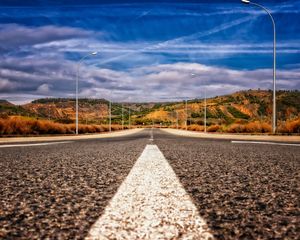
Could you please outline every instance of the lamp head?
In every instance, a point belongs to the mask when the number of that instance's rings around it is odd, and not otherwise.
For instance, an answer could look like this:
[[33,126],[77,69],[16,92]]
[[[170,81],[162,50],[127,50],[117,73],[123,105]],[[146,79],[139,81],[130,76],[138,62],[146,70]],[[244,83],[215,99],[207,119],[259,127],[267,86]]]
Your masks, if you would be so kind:
[[245,4],[249,4],[251,2],[248,0],[241,0],[241,2]]

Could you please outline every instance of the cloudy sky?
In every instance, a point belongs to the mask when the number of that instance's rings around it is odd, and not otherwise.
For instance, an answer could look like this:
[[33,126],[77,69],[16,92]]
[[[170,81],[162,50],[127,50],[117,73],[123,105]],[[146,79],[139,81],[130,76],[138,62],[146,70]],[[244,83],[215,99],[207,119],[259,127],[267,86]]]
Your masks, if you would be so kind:
[[[81,58],[94,51],[99,51],[98,56],[89,56],[84,59],[79,69],[80,83],[80,97],[107,98],[116,101],[161,101],[166,99],[203,97],[203,86],[207,87],[208,96],[220,95],[244,89],[272,89],[272,55],[273,33],[271,22],[265,12],[254,6],[241,4],[239,0],[216,1],[182,1],[155,0],[139,1],[105,1],[87,0],[83,1],[65,0],[56,1],[42,0],[0,0],[0,98],[17,103],[29,102],[34,99],[48,97],[74,97],[77,63]],[[274,17],[277,27],[278,72],[277,77],[278,89],[300,89],[300,0],[274,1],[256,0],[261,4],[270,9]]]

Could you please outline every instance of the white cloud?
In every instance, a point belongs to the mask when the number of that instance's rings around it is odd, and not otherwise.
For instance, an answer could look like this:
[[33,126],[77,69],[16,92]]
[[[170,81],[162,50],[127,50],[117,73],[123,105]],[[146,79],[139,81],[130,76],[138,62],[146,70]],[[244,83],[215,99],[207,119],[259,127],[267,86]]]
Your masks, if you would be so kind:
[[93,33],[90,31],[88,31],[77,28],[67,27],[48,26],[36,27],[32,27],[24,26],[16,24],[0,24],[0,44],[7,50],[18,50],[18,48],[28,46],[32,46],[36,44],[39,44],[62,40],[74,38],[81,38],[90,36]]
[[9,91],[13,90],[15,86],[15,84],[13,84],[13,83],[8,80],[10,79],[2,78],[0,76],[0,92]]
[[50,88],[49,84],[44,84],[40,85],[37,89],[37,93],[40,94],[45,94],[49,93]]
[[[110,69],[98,68],[94,66],[83,65],[80,69],[79,82],[80,97],[107,98],[117,101],[131,100],[136,101],[161,101],[162,97],[167,98],[187,96],[191,98],[199,97],[203,96],[203,87],[206,85],[208,96],[212,96],[225,94],[244,89],[272,89],[272,69],[244,70],[237,70],[194,63],[182,63],[152,65],[133,68],[126,71],[119,71]],[[75,62],[64,60],[57,61],[54,59],[49,59],[44,61],[30,58],[30,64],[25,64],[25,61],[14,69],[10,69],[15,60],[10,59],[8,67],[5,63],[0,64],[0,91],[1,89],[0,99],[9,96],[11,100],[15,95],[17,99],[21,95],[30,95],[30,97],[35,94],[38,96],[74,97],[75,89],[75,83],[77,66]],[[300,69],[297,68],[289,70],[277,70],[277,81],[279,89],[300,89]],[[190,76],[193,72],[196,76]]]

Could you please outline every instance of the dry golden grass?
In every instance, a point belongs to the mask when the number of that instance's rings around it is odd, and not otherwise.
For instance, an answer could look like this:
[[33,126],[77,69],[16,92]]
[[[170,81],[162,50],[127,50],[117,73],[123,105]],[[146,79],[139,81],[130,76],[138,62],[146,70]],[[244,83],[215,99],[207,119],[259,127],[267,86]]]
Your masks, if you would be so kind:
[[[263,122],[255,121],[256,122],[245,123],[244,121],[240,121],[232,124],[228,126],[222,125],[214,125],[208,126],[207,131],[210,132],[218,132],[237,133],[270,133],[271,131],[271,125],[267,123]],[[300,132],[300,120],[296,121],[294,121],[286,124],[286,132],[291,132],[295,133]],[[189,125],[187,129],[192,131],[204,131],[204,127],[203,125],[199,125],[193,124],[195,125]],[[180,126],[180,129],[186,129],[185,127],[186,126]],[[175,127],[173,126],[173,128],[177,128]]]
[[263,122],[255,121],[256,122],[251,122],[246,124],[242,124],[236,123],[232,124],[227,128],[225,130],[226,132],[231,133],[270,133],[271,131],[271,125],[267,123]]
[[149,119],[154,120],[165,121],[169,120],[170,117],[168,112],[160,109],[161,110],[158,110],[154,112],[152,112],[146,115],[146,118]]
[[195,131],[204,131],[204,126],[200,125],[192,124],[194,125],[189,125],[188,128],[188,130]]
[[209,126],[207,129],[208,132],[216,132],[220,130],[221,128],[221,126],[217,125],[211,125],[213,126]]
[[[270,123],[257,121],[247,123],[245,120],[239,120],[234,123],[228,126],[224,125],[212,125],[207,128],[208,133],[209,132],[217,132],[238,133],[270,133],[272,132],[272,128]],[[300,134],[300,118],[296,118],[298,119],[289,120],[285,122],[282,122],[278,124],[277,132],[280,134],[280,133],[285,134],[285,133],[290,134]],[[187,129],[193,131],[204,131],[204,126],[202,125],[193,124],[188,126]],[[184,130],[186,129],[185,125],[182,125],[178,128]],[[176,125],[172,125],[171,128],[176,128]]]
[[[63,124],[45,120],[38,120],[28,119],[20,117],[11,117],[6,119],[0,119],[0,135],[29,135],[52,134],[75,134],[75,124]],[[79,133],[98,133],[108,131],[109,127],[106,125],[85,125],[79,124]],[[119,125],[112,125],[112,130],[121,130],[123,126]],[[125,130],[129,126],[124,126]]]
[[300,119],[298,118],[299,119],[290,120],[284,123],[280,126],[279,125],[278,131],[281,133],[296,133],[300,134]]

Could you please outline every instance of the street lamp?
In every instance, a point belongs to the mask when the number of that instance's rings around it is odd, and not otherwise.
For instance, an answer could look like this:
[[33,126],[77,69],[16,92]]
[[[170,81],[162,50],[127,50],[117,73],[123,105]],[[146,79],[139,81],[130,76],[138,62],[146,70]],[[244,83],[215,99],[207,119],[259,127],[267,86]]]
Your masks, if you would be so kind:
[[178,116],[178,111],[176,111],[176,129],[180,128],[179,127]]
[[272,129],[272,133],[275,134],[276,132],[276,109],[276,28],[274,19],[271,14],[270,11],[261,5],[250,1],[248,0],[241,0],[242,3],[247,4],[251,4],[256,6],[262,9],[270,16],[273,26],[273,112]]
[[124,130],[124,105],[122,102],[122,130]]
[[[206,134],[207,130],[207,99],[206,94],[207,96],[206,91],[206,87],[204,84],[204,131]],[[193,73],[192,72],[191,76],[194,77],[197,75]]]
[[184,99],[183,102],[185,102],[185,117],[186,115],[185,124],[185,128],[187,131],[188,121],[188,104],[187,106],[188,101],[188,97],[175,97],[175,99]]
[[109,132],[111,132],[111,110],[112,104],[111,100],[109,100]]
[[110,93],[109,108],[109,132],[111,132],[112,128],[111,129],[112,117],[112,96],[113,94],[111,89]]
[[185,103],[186,117],[186,121],[185,128],[187,131],[188,119],[188,110],[187,101],[189,100],[185,99]]
[[[185,102],[185,127],[187,131],[188,117],[188,105],[187,105],[189,97],[175,97],[171,98],[171,99],[179,99],[183,101],[184,104]],[[178,128],[178,113],[176,110],[176,114],[177,130]],[[163,99],[170,99],[170,98],[160,98]]]
[[78,135],[78,87],[79,75],[79,71],[80,65],[83,60],[89,56],[94,56],[98,54],[98,52],[92,52],[88,54],[83,57],[78,61],[77,68],[76,85],[76,135]]
[[[175,111],[176,117],[175,116],[176,120],[175,125],[176,125],[176,129],[180,128],[179,127],[178,122],[178,112],[176,109],[172,111]],[[171,101],[175,99],[178,100],[178,97],[172,97],[170,98],[163,97],[159,98],[162,99],[166,100],[164,99],[170,100],[171,100]]]
[[129,130],[131,127],[131,110],[132,109],[128,108],[129,112],[129,120],[128,118]]

